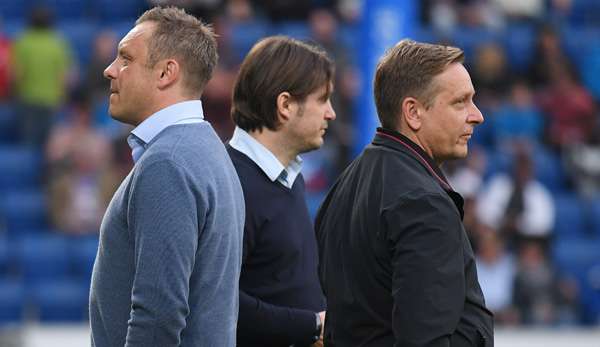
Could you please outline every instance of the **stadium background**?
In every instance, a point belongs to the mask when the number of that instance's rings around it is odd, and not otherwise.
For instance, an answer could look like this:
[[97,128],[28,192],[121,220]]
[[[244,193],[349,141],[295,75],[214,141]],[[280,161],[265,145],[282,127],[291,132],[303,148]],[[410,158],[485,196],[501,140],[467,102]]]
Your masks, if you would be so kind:
[[283,34],[315,42],[325,47],[338,64],[334,102],[337,115],[322,149],[305,155],[304,174],[308,190],[307,202],[313,214],[335,177],[372,137],[376,121],[372,99],[371,82],[375,63],[384,50],[403,37],[453,44],[465,50],[467,63],[477,91],[477,102],[487,120],[475,132],[468,159],[443,167],[455,188],[466,197],[468,210],[465,222],[477,254],[482,285],[488,302],[497,314],[498,346],[600,346],[600,129],[600,0],[429,0],[425,1],[325,0],[299,1],[271,0],[191,0],[169,1],[117,0],[1,0],[0,5],[0,346],[64,346],[87,344],[86,312],[91,270],[97,247],[97,229],[109,197],[132,165],[125,137],[130,129],[111,120],[107,113],[108,84],[100,75],[114,57],[116,44],[143,10],[156,3],[181,5],[212,24],[219,35],[220,63],[203,97],[206,116],[225,142],[234,129],[229,116],[230,91],[237,68],[252,44],[265,35]]

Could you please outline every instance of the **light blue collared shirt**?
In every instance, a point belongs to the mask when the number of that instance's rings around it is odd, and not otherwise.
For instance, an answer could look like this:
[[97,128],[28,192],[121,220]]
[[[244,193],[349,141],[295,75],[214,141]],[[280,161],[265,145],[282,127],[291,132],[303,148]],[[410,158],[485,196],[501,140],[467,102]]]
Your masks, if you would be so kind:
[[191,101],[186,101],[174,104],[160,110],[149,117],[132,130],[131,134],[128,138],[127,141],[132,150],[132,156],[135,163],[142,156],[146,147],[161,131],[170,126],[176,124],[184,124],[199,123],[204,121],[203,114],[202,104],[200,100],[193,100]]
[[261,169],[269,178],[273,182],[277,181],[291,189],[295,180],[300,173],[302,164],[302,159],[298,156],[285,167],[283,165],[272,152],[241,128],[236,127],[233,135],[229,143],[233,148],[241,152],[247,156],[258,165]]

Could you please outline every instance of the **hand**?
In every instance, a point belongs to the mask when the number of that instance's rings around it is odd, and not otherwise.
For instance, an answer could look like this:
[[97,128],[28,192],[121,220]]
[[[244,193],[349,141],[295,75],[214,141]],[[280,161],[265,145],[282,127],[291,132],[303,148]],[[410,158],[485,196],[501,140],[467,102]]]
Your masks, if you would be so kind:
[[324,329],[325,325],[326,313],[326,311],[323,311],[318,313],[322,324],[322,328],[321,330],[320,337],[321,345],[322,345]]
[[324,347],[323,340],[321,339],[319,340],[310,346],[313,347]]

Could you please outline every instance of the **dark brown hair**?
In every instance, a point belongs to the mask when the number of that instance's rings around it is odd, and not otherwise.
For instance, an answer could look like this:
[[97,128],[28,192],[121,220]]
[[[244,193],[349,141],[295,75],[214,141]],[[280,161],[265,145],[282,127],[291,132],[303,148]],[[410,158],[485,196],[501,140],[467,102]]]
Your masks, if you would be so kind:
[[255,44],[243,61],[235,83],[233,91],[231,115],[235,124],[246,131],[252,131],[265,127],[271,130],[277,130],[279,123],[277,113],[277,97],[283,92],[289,92],[295,100],[302,102],[311,93],[324,85],[327,89],[327,93],[331,92],[330,85],[334,77],[334,68],[333,63],[321,48],[284,36],[273,36],[262,40]]
[[217,63],[218,57],[215,35],[210,26],[204,24],[197,18],[176,7],[155,7],[142,14],[136,22],[136,25],[148,21],[156,23],[154,32],[148,40],[148,52],[147,65],[152,68],[160,59],[175,58],[182,67],[183,73],[183,81],[187,88],[194,94],[201,94],[205,86],[212,76],[213,70]]
[[438,90],[432,83],[435,76],[443,72],[451,63],[462,63],[464,59],[464,54],[462,50],[455,47],[423,43],[406,39],[399,42],[385,53],[377,65],[374,82],[374,91],[375,101],[379,118],[383,127],[395,130],[397,126],[398,115],[401,110],[403,100],[407,97],[411,96],[424,103],[426,107],[430,107]]

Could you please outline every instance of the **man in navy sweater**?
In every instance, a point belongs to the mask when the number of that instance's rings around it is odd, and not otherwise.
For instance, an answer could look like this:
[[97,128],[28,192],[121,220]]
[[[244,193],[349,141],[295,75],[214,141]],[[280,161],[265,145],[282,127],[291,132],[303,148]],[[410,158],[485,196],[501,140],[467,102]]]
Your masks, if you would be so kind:
[[301,164],[300,153],[317,149],[322,145],[328,122],[336,118],[330,100],[334,70],[332,62],[321,49],[287,37],[278,36],[263,39],[255,45],[243,62],[234,87],[232,107],[232,117],[237,126],[228,146],[228,150],[241,181],[246,205],[238,329],[238,346],[282,347],[322,346],[322,328],[325,317],[325,302],[318,278],[317,269],[318,263],[316,241],[305,201],[304,181],[300,172]]

